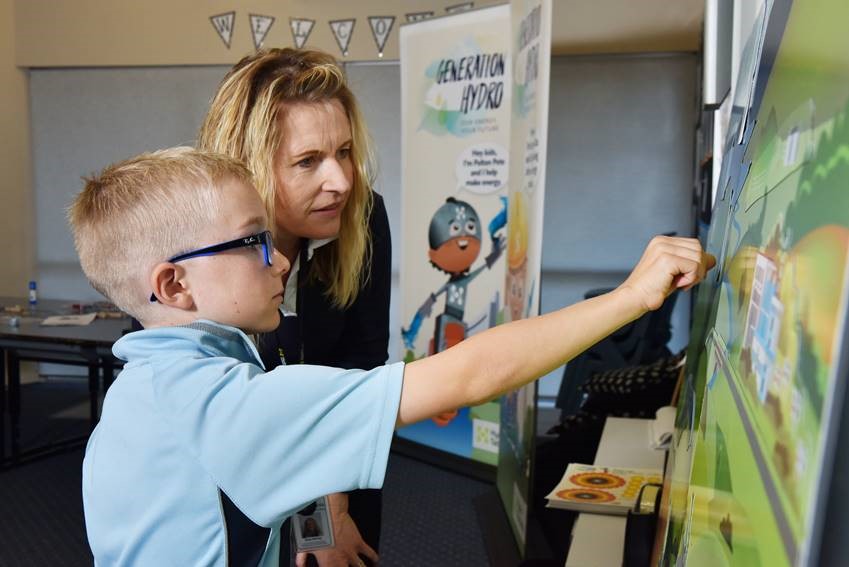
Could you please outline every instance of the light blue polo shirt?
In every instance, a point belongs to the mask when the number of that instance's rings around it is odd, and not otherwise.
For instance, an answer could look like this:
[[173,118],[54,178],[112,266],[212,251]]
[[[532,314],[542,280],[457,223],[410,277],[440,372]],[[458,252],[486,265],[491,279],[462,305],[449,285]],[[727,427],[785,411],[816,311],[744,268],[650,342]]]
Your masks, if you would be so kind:
[[201,320],[189,326],[150,329],[128,334],[114,344],[113,353],[127,363],[105,398],[101,420],[89,440],[83,466],[83,497],[88,537],[97,565],[183,566],[228,564],[228,541],[221,492],[253,523],[271,530],[259,565],[278,567],[280,524],[290,515],[321,495],[382,485],[399,405],[404,365],[399,363],[365,371],[304,365],[282,366],[266,374],[253,343],[241,330]]

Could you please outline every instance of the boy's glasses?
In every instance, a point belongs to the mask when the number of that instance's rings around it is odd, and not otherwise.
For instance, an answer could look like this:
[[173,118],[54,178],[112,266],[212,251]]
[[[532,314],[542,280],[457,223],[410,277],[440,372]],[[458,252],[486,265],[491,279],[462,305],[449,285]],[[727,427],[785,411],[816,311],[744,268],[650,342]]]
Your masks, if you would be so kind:
[[[168,262],[177,262],[196,257],[214,255],[221,252],[245,247],[258,246],[262,246],[263,258],[266,266],[272,266],[273,242],[271,232],[266,230],[260,233],[205,247],[178,255],[169,259]],[[150,299],[152,303],[158,301],[155,294],[151,294]]]

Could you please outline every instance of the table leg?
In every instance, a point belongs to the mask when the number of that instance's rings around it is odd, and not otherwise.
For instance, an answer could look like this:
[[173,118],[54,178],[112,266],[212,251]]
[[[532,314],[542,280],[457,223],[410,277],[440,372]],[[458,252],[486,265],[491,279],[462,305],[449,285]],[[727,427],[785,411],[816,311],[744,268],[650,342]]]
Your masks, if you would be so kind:
[[6,350],[0,347],[0,465],[5,462],[6,458],[6,374]]
[[102,362],[103,374],[103,386],[104,394],[107,392],[112,383],[114,379],[114,362],[112,358],[108,356],[104,357]]
[[20,452],[20,409],[21,405],[20,392],[20,363],[17,354],[14,350],[7,350],[6,358],[8,367],[8,402],[10,421],[10,431],[11,459],[13,463],[18,460]]
[[93,430],[98,420],[98,407],[99,381],[100,377],[99,368],[96,362],[91,362],[88,367],[89,376],[88,377],[89,382],[90,404],[90,428]]

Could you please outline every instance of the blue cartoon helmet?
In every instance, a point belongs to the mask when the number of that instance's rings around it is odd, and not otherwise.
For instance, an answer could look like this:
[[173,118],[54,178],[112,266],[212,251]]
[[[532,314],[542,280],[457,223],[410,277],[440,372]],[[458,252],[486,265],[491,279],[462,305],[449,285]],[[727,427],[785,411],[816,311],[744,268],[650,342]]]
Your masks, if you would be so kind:
[[470,203],[450,197],[446,201],[434,214],[431,220],[429,230],[429,245],[432,250],[436,250],[447,241],[462,236],[472,237],[481,240],[481,224],[477,213]]

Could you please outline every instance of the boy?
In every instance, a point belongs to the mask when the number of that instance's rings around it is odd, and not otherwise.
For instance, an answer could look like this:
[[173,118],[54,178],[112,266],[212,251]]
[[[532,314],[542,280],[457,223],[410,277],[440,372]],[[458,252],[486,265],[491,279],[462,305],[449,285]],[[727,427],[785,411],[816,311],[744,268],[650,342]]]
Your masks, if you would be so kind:
[[127,363],[106,397],[100,422],[89,441],[83,469],[83,494],[88,538],[98,565],[277,565],[281,522],[319,495],[382,485],[393,429],[462,406],[480,403],[521,385],[557,367],[620,326],[661,305],[668,292],[696,284],[713,261],[693,239],[655,238],[630,277],[616,291],[544,316],[495,328],[434,356],[405,365],[398,363],[366,372],[300,365],[264,373],[258,353],[247,335],[276,328],[288,261],[273,248],[263,207],[243,166],[228,158],[180,147],[144,155],[109,167],[88,182],[68,211],[82,268],[93,286],[142,323],[146,330],[126,335],[115,344],[113,352]]

